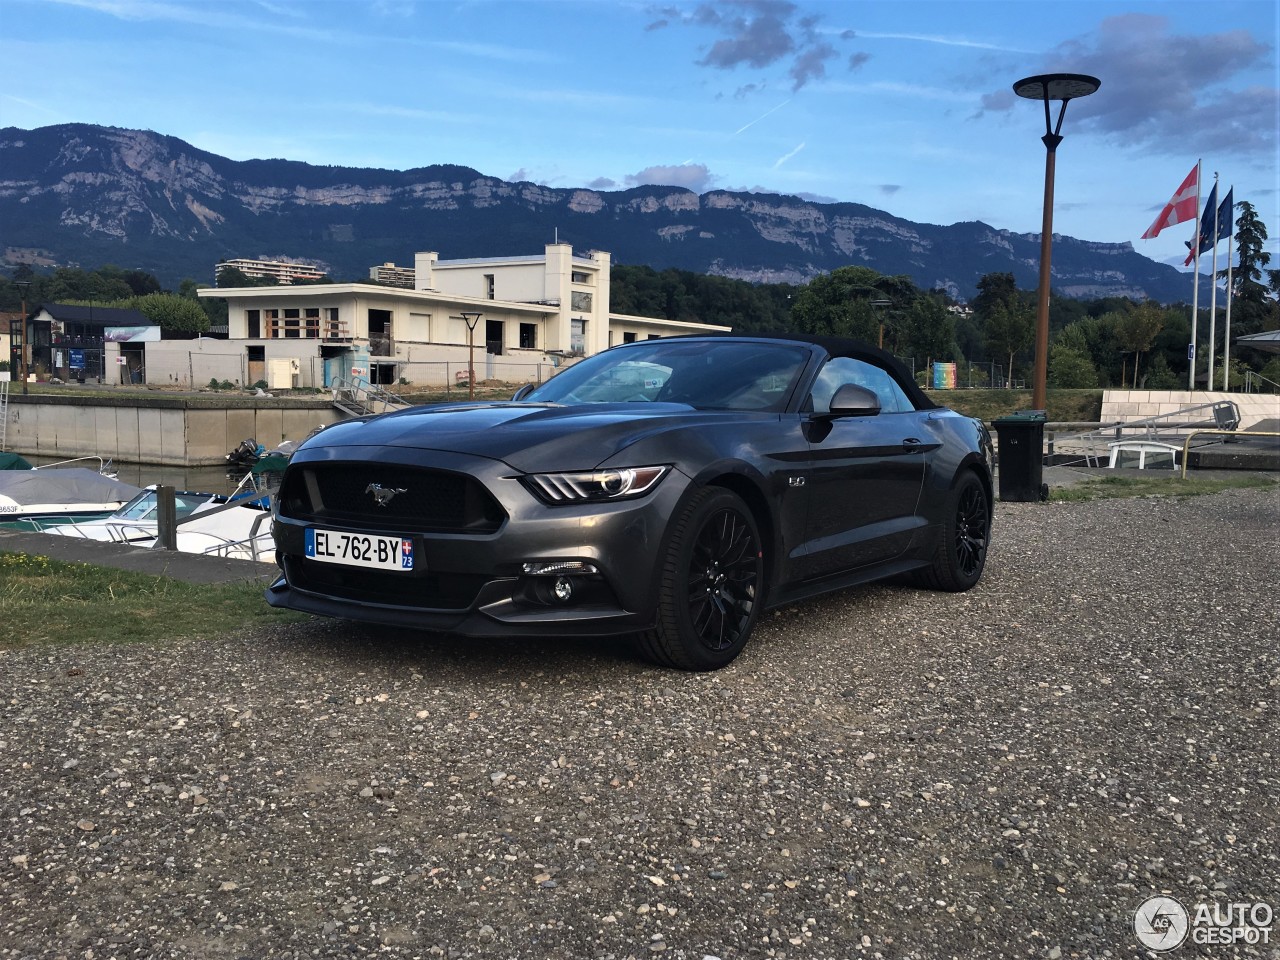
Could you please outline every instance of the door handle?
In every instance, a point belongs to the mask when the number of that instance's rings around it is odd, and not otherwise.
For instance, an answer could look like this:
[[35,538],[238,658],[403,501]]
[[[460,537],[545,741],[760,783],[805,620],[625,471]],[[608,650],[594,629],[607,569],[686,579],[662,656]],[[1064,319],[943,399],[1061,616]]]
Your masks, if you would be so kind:
[[921,439],[909,437],[902,440],[902,446],[906,452],[917,452],[924,448]]

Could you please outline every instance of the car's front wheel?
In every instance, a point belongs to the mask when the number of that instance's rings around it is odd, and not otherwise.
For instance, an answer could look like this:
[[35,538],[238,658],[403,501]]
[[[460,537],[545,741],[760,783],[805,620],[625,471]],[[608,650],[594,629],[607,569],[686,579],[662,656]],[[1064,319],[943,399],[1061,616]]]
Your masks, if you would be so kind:
[[763,560],[760,537],[753,515],[739,496],[724,488],[707,487],[691,497],[670,527],[660,555],[662,564],[657,582],[657,624],[639,638],[643,653],[662,665],[697,671],[715,670],[730,663],[745,646],[759,613],[763,587]]
[[950,491],[946,512],[936,545],[931,565],[918,573],[919,582],[930,588],[956,592],[968,590],[979,581],[985,566],[990,535],[992,511],[990,494],[980,478],[972,470],[966,470],[956,480]]

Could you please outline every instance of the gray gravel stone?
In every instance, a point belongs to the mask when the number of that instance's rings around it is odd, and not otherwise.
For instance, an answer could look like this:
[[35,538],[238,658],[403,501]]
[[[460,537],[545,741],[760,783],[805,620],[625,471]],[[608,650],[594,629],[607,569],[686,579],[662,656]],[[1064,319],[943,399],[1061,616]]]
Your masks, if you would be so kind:
[[[724,958],[1139,957],[1132,914],[1145,897],[1163,891],[1186,902],[1267,900],[1280,913],[1279,594],[1280,496],[1256,489],[1195,498],[999,505],[989,572],[975,591],[953,596],[888,584],[849,590],[776,611],[735,665],[711,676],[656,671],[619,642],[462,640],[319,620],[202,643],[0,650],[0,957],[301,957]],[[1278,957],[1275,944],[1214,946],[1212,957]]]

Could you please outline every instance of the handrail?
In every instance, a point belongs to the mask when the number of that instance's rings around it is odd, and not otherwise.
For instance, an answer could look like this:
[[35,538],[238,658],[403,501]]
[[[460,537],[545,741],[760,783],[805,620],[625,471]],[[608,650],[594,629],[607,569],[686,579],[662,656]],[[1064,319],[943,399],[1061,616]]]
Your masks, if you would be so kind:
[[[1065,444],[1084,448],[1080,455],[1080,461],[1092,467],[1103,457],[1093,451],[1095,442],[1106,442],[1109,437],[1118,440],[1125,439],[1125,433],[1139,433],[1135,439],[1143,438],[1157,440],[1171,432],[1180,436],[1184,429],[1194,429],[1203,423],[1207,429],[1218,429],[1223,423],[1240,422],[1239,407],[1232,401],[1211,401],[1206,403],[1184,406],[1175,411],[1141,419],[1109,422],[1083,432],[1053,437],[1052,443],[1054,447]],[[1214,412],[1208,417],[1190,418],[1207,410]]]
[[84,461],[97,461],[99,473],[105,476],[114,478],[117,474],[109,472],[113,465],[112,458],[103,458],[97,455],[89,455],[40,465],[33,469],[39,470],[67,465]]
[[1245,375],[1245,392],[1250,393],[1254,392],[1252,384],[1254,380],[1261,381],[1272,386],[1278,392],[1280,392],[1280,384],[1250,370],[1246,370]]
[[401,397],[361,377],[352,378],[334,377],[330,383],[334,404],[341,406],[339,399],[344,395],[350,398],[351,402],[366,413],[383,412],[408,406],[408,402]]
[[1186,437],[1183,446],[1182,456],[1181,479],[1185,479],[1187,475],[1189,449],[1192,438],[1199,435],[1219,435],[1235,437],[1247,436],[1264,437],[1280,437],[1280,432],[1254,431],[1235,431],[1211,429],[1194,431]]

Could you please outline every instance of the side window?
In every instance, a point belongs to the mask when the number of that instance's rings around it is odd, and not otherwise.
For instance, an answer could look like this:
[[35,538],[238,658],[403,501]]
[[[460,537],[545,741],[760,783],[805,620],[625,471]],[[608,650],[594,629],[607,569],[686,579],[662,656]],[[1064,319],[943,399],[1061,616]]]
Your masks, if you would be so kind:
[[879,398],[882,413],[911,411],[914,407],[903,390],[886,371],[867,362],[847,357],[836,357],[830,359],[820,371],[810,395],[811,410],[818,413],[830,412],[830,403],[837,389],[845,384],[852,383],[872,390]]

